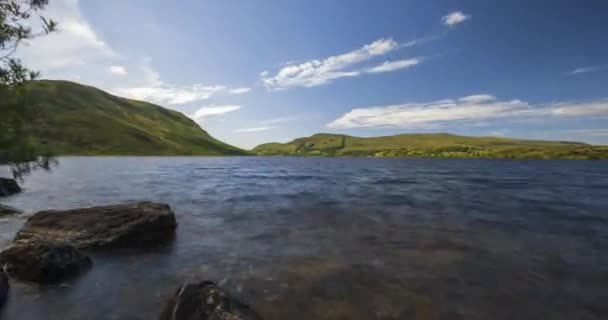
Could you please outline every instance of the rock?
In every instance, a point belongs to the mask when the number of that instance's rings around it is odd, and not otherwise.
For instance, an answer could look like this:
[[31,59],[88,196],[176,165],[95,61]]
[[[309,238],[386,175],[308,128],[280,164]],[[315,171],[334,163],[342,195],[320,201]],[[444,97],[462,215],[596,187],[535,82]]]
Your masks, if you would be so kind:
[[17,182],[13,179],[0,177],[0,197],[3,196],[7,196],[21,192],[21,188],[18,186]]
[[21,280],[42,283],[57,283],[75,276],[90,268],[92,264],[91,259],[81,251],[69,245],[36,243],[15,245],[8,248],[0,254],[0,264],[9,276],[14,277]]
[[4,271],[0,270],[0,306],[1,308],[4,304],[8,296],[9,285],[8,278]]
[[47,242],[69,244],[79,249],[112,248],[129,247],[162,243],[174,238],[175,229],[177,225],[175,215],[168,205],[148,202],[135,203],[67,210],[60,211],[52,210],[39,212],[30,217],[14,239],[14,243]]
[[16,214],[21,213],[20,211],[14,208],[0,204],[0,217],[7,215],[12,215]]
[[175,294],[168,302],[160,315],[159,320],[257,320],[261,320],[260,316],[247,306],[230,298],[216,285],[212,282],[206,281],[198,283],[188,283],[179,288]]

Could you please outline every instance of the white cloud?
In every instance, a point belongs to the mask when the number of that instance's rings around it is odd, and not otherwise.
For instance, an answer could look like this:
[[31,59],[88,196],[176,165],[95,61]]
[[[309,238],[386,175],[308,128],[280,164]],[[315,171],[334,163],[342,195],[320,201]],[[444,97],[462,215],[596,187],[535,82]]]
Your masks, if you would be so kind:
[[481,103],[488,102],[496,100],[496,99],[497,98],[492,95],[483,94],[480,94],[476,95],[472,95],[464,97],[458,99],[458,101],[470,103]]
[[565,102],[553,104],[549,109],[551,115],[556,116],[572,117],[585,116],[603,116],[608,115],[608,100],[600,100],[598,101],[573,103]]
[[[363,70],[355,70],[350,68],[353,66],[376,57],[384,55],[401,47],[397,42],[389,38],[382,38],[364,46],[359,49],[335,56],[331,56],[322,60],[311,60],[300,64],[291,63],[280,69],[274,76],[270,76],[269,72],[265,71],[260,74],[262,80],[267,89],[272,90],[279,90],[294,87],[311,87],[318,86],[330,83],[336,79],[348,77],[355,77],[361,74]],[[407,46],[415,44],[408,42]]]
[[594,66],[590,66],[577,68],[568,73],[571,75],[574,75],[588,73],[600,71],[607,69],[608,69],[608,65],[596,65]]
[[387,61],[381,64],[371,68],[365,70],[366,73],[379,73],[390,72],[411,67],[416,65],[420,63],[421,59],[416,58],[412,59],[408,59],[393,61]]
[[243,94],[251,91],[251,88],[245,87],[241,87],[243,88],[239,88],[231,89],[229,92],[233,94]]
[[540,117],[551,118],[603,116],[608,116],[608,100],[573,103],[566,102],[543,105],[533,105],[521,100],[515,100],[501,101],[490,95],[483,94],[469,96],[457,99],[448,99],[427,103],[410,103],[395,105],[366,107],[354,109],[328,124],[327,127],[332,128],[390,127],[401,128],[415,128],[452,122],[458,122],[477,123],[490,120]]
[[[58,30],[51,34],[23,42],[17,51],[16,56],[22,59],[26,65],[34,69],[49,71],[76,65],[80,66],[87,65],[102,60],[117,58],[118,54],[107,44],[99,38],[82,15],[79,9],[77,0],[53,0],[44,12],[45,17],[59,22]],[[35,14],[30,22],[34,29],[41,29],[41,24]]]
[[235,89],[230,89],[222,85],[207,85],[197,84],[184,86],[180,86],[161,83],[156,86],[116,88],[111,90],[113,93],[133,99],[147,101],[159,104],[178,105],[185,104],[208,99],[218,95],[242,94],[250,90],[245,88]]
[[160,74],[151,67],[151,60],[147,58],[139,65],[138,83],[130,83],[124,86],[109,88],[109,91],[117,95],[124,96],[133,99],[147,101],[163,105],[179,105],[209,99],[218,95],[225,95],[242,94],[248,92],[250,88],[238,88],[232,89],[222,85],[205,85],[201,84],[183,85],[178,85],[168,84],[162,81]]
[[233,132],[240,133],[244,133],[257,132],[270,130],[274,128],[275,127],[269,126],[263,126],[265,127],[260,127],[248,128],[238,129]]
[[208,117],[221,115],[241,109],[241,106],[237,105],[212,105],[206,106],[201,108],[189,117],[196,121],[200,121]]
[[451,27],[461,23],[471,18],[471,16],[467,15],[460,11],[456,11],[442,17],[442,22],[443,24]]
[[259,127],[257,127],[238,129],[233,132],[239,133],[254,132],[265,131],[273,129],[275,129],[278,127],[276,125],[294,120],[296,118],[292,117],[277,117],[279,118],[274,118],[258,122]]
[[[59,31],[23,43],[16,52],[15,56],[22,59],[27,66],[35,70],[40,70],[43,78],[52,79],[72,80],[94,86],[127,98],[142,100],[164,105],[178,105],[208,99],[217,95],[242,94],[248,92],[249,88],[232,88],[222,85],[210,84],[191,84],[180,85],[166,82],[152,66],[149,58],[130,58],[116,53],[109,44],[103,41],[79,10],[79,0],[52,0],[43,13],[47,17],[59,23]],[[31,22],[34,28],[42,26],[33,18]]]
[[126,75],[127,73],[126,68],[123,66],[110,66],[108,70],[109,70],[110,73],[120,75]]
[[149,101],[154,103],[176,105],[188,103],[208,99],[217,94],[226,91],[226,87],[221,85],[209,86],[205,86],[200,84],[196,84],[188,86],[182,86],[168,85],[163,83],[157,86],[142,87],[119,88],[112,91],[120,95],[125,96],[132,99]]

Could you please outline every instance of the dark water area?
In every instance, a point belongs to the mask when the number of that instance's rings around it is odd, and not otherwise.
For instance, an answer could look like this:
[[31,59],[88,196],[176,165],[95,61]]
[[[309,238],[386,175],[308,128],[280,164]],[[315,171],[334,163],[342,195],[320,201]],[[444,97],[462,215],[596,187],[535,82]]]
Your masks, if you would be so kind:
[[[214,280],[259,312],[267,320],[294,319],[608,319],[608,161],[547,161],[424,159],[275,158],[253,157],[233,158],[61,158],[59,166],[50,172],[37,172],[24,182],[24,193],[0,201],[29,212],[53,208],[60,209],[143,200],[169,203],[176,213],[179,225],[174,243],[147,250],[127,250],[92,255],[94,267],[82,277],[57,286],[43,287],[13,281],[9,301],[1,312],[2,319],[155,319],[167,298],[186,281]],[[0,246],[6,247],[26,218],[0,218]]]

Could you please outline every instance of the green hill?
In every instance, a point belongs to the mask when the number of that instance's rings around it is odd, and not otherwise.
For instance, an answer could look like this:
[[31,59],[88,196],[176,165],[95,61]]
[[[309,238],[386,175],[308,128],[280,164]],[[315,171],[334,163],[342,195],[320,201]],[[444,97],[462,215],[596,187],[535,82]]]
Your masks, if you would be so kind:
[[30,82],[26,84],[28,106],[37,113],[28,125],[36,140],[45,143],[54,154],[61,155],[238,155],[247,152],[219,141],[211,136],[192,120],[181,113],[149,103],[118,97],[92,87],[65,81],[55,81],[44,80]]
[[299,138],[287,143],[270,143],[259,145],[252,150],[256,155],[321,156],[365,156],[388,157],[436,157],[459,158],[518,158],[541,159],[608,159],[608,147],[599,147],[577,142],[557,141],[524,140],[493,137],[470,137],[442,133],[436,134],[404,134],[389,136],[367,138],[336,134],[327,134],[321,133],[309,137]]

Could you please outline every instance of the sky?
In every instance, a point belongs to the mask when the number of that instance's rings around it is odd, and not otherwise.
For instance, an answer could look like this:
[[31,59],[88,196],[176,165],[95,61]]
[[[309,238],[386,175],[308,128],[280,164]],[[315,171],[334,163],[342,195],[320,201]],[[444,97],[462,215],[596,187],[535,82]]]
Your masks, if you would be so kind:
[[283,142],[320,132],[342,133],[359,136],[374,136],[416,132],[445,132],[465,135],[584,141],[595,144],[608,144],[608,0],[472,0],[466,1],[444,0],[347,1],[307,0],[183,0],[179,1],[71,0],[52,0],[44,15],[59,22],[59,32],[24,43],[16,53],[28,66],[41,71],[43,78],[69,80],[91,85],[121,96],[148,101],[184,113],[216,138],[246,149],[265,142]]

